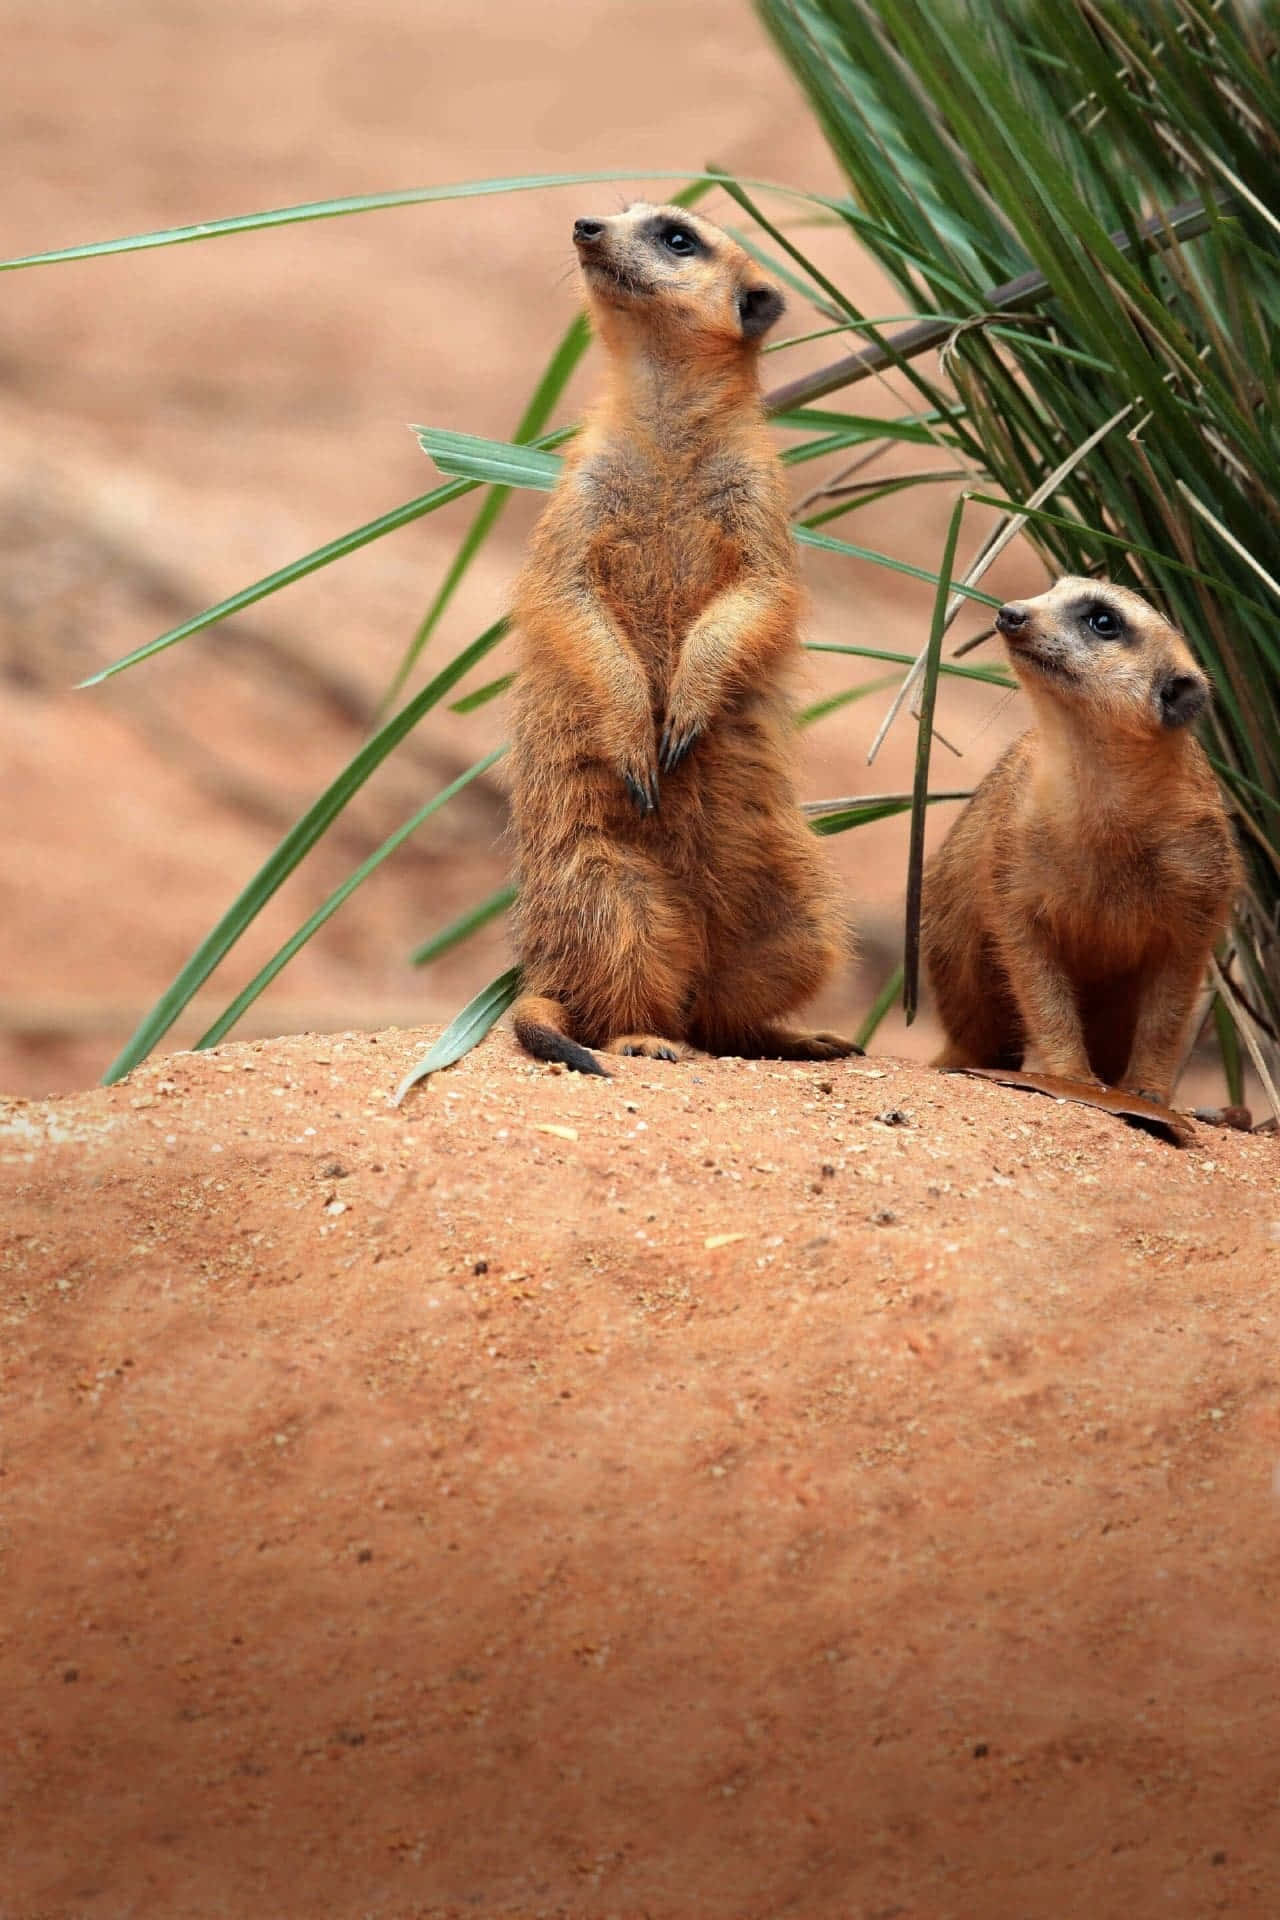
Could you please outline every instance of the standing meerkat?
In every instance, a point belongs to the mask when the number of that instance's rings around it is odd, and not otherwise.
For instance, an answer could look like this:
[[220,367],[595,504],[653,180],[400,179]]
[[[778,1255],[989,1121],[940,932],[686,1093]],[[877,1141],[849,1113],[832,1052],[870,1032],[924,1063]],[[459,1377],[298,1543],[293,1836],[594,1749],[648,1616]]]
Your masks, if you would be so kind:
[[1031,700],[1037,724],[1014,743],[981,784],[925,873],[923,951],[948,1043],[937,1065],[1017,1068],[1032,1048],[1048,1075],[1127,1088],[1167,1104],[1198,987],[1241,881],[1240,862],[1216,780],[1189,726],[1208,704],[1209,686],[1182,637],[1137,593],[1071,576],[1036,598],[1006,605],[995,616],[1018,677]]
[[611,218],[580,218],[573,227],[593,322],[608,359],[605,393],[566,457],[564,473],[538,526],[514,602],[522,646],[511,757],[511,800],[519,889],[515,938],[526,990],[513,1011],[514,1031],[529,1053],[586,1072],[604,1072],[588,1048],[677,1059],[681,1041],[715,1054],[822,1060],[859,1051],[841,1036],[792,1030],[778,1023],[820,986],[846,953],[847,935],[820,849],[798,809],[792,774],[792,723],[783,682],[798,660],[799,588],[781,467],[768,438],[757,373],[759,343],[784,306],[746,253],[710,223],[675,207],[638,204]]

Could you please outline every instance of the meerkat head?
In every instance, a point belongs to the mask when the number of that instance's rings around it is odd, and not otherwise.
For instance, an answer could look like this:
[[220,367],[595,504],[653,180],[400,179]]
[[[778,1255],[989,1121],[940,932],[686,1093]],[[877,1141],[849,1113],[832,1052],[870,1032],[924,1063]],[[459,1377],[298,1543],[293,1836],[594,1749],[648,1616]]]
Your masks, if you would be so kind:
[[755,348],[783,311],[784,301],[744,250],[710,222],[678,207],[636,203],[614,216],[575,220],[574,238],[593,312],[607,325],[610,319],[669,335],[681,332],[729,347]]
[[1178,631],[1138,594],[1105,582],[1068,576],[1037,597],[1004,605],[994,617],[1018,677],[1037,705],[1045,701],[1060,708],[1087,708],[1119,732],[1157,736],[1186,727],[1202,713],[1210,698],[1209,684]]

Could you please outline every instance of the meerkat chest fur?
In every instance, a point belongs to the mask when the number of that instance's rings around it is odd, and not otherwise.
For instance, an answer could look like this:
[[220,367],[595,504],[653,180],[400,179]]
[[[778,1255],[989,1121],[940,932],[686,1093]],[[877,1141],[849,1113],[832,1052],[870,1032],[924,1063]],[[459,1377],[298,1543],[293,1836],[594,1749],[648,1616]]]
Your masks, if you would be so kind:
[[711,422],[703,432],[686,435],[674,446],[617,430],[587,452],[573,479],[580,510],[577,522],[585,577],[607,606],[659,687],[668,678],[684,635],[707,604],[766,562],[775,577],[793,569],[783,489],[776,465]]
[[1199,875],[1171,826],[1169,790],[1181,801],[1186,786],[1174,770],[1152,765],[1150,754],[1131,767],[1093,764],[1082,766],[1041,733],[1033,732],[1025,742],[1032,775],[1016,798],[1002,879],[1025,893],[1024,909],[1046,928],[1078,977],[1136,967],[1166,940],[1170,908],[1176,912],[1179,893],[1197,889]]

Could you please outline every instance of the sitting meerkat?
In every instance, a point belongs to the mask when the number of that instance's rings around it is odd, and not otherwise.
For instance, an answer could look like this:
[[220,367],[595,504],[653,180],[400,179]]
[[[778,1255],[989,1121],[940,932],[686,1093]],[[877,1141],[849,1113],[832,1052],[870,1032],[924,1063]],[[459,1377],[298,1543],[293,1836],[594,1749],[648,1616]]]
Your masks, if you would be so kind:
[[1002,606],[995,619],[1038,723],[1014,743],[982,782],[925,873],[922,931],[924,956],[948,1043],[937,1065],[1017,1068],[1033,1049],[1044,1072],[1061,1078],[1122,1087],[1167,1104],[1200,980],[1242,879],[1226,810],[1207,759],[1189,727],[1209,701],[1209,686],[1179,633],[1135,592],[1069,576],[1038,597]]
[[859,1051],[841,1036],[788,1029],[780,1020],[814,993],[847,952],[847,933],[820,847],[799,811],[792,778],[793,728],[783,682],[798,660],[799,587],[781,468],[766,431],[757,368],[759,343],[784,306],[747,254],[715,226],[676,207],[638,204],[613,217],[577,219],[573,229],[593,322],[608,359],[605,393],[567,454],[563,474],[536,531],[514,603],[521,650],[509,771],[519,894],[514,933],[526,990],[513,1011],[515,1034],[530,1053],[580,1071],[603,1073],[589,1047],[675,1060],[682,1042],[715,1053],[820,1060]]

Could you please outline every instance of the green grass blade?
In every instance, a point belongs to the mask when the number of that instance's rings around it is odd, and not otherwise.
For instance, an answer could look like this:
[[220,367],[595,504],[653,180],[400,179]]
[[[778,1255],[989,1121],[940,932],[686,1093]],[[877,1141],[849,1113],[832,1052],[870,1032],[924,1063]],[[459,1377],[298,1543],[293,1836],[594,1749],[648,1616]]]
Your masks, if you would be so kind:
[[800,710],[796,715],[796,725],[802,729],[813,725],[832,714],[867,697],[897,684],[900,676],[895,673],[872,679],[824,698]]
[[512,884],[497,890],[485,900],[469,909],[423,943],[410,954],[409,961],[412,966],[423,966],[429,964],[508,910],[515,901],[517,891]]
[[893,325],[902,325],[915,320],[916,316],[912,314],[894,314],[896,315],[868,317],[864,322],[843,321],[803,334],[789,336],[766,344],[763,349],[764,354],[776,353],[793,347],[836,335]]
[[[884,420],[832,414],[825,417],[836,423],[832,431],[785,449],[781,457],[785,466],[800,464],[854,447],[876,443],[880,441],[937,447],[944,438],[933,423],[939,416],[929,414],[918,419]],[[773,424],[802,426],[809,423],[802,411],[789,416],[777,415]]]
[[[806,642],[805,651],[820,653],[829,653],[909,666],[914,663],[914,656],[899,652],[863,646],[854,643]],[[994,667],[965,667],[950,661],[942,661],[939,670],[945,676],[974,680],[1005,690],[1014,690],[1018,684],[1010,671]]]
[[1211,753],[1209,758],[1219,779],[1239,790],[1237,798],[1243,800],[1245,796],[1256,800],[1280,817],[1280,802],[1258,785]]
[[552,491],[562,468],[562,460],[551,452],[442,429],[415,426],[413,430],[423,449],[442,472],[472,480],[541,491]]
[[808,514],[802,524],[812,529],[816,529],[861,510],[895,494],[919,487],[950,483],[967,477],[966,469],[944,469],[892,477],[878,485],[847,489],[846,497],[840,498],[830,507]]
[[864,1020],[854,1035],[855,1043],[864,1050],[868,1048],[882,1022],[890,1010],[902,987],[903,981],[903,965],[898,963],[888,977],[876,997]]
[[277,570],[94,673],[79,684],[81,688],[91,688],[248,607],[317,570],[475,490],[477,482],[456,479],[336,539]]
[[920,928],[926,806],[929,802],[928,782],[937,686],[957,545],[968,495],[962,492],[956,501],[948,527],[939,576],[920,695],[920,709],[908,855],[905,917],[903,1006],[907,1024],[913,1023],[918,1007]]
[[[166,247],[284,226],[399,208],[520,192],[539,191],[569,186],[675,180],[710,186],[729,184],[729,177],[704,169],[689,168],[650,170],[634,168],[488,178],[443,185],[329,199],[0,260],[0,271],[9,271]],[[845,202],[779,183],[749,179],[741,184],[792,201],[827,208],[847,220],[858,220],[858,211]]]
[[450,705],[449,711],[458,714],[467,714],[480,708],[506,692],[515,681],[516,675],[514,671],[500,676]]
[[498,976],[476,995],[443,1032],[426,1054],[401,1081],[392,1099],[393,1106],[399,1106],[412,1087],[435,1072],[454,1064],[482,1040],[519,995],[521,984],[521,970],[513,967]]
[[197,1051],[217,1045],[300,950],[362,884],[393,853],[433,814],[473,781],[489,770],[506,752],[505,744],[489,753],[444,788],[381,843],[282,946],[196,1043]]
[[105,1074],[103,1084],[113,1084],[145,1059],[238,939],[384,759],[475,664],[497,645],[508,629],[504,618],[482,633],[373,736],[287,834],[150,1011]]
[[[795,537],[800,544],[868,562],[886,569],[936,586],[940,577],[937,573],[894,558],[876,550],[845,542],[805,525],[794,528]],[[996,597],[957,581],[950,584],[950,591],[982,605],[997,609],[1002,602]]]
[[[914,794],[896,794],[852,798],[846,801],[806,802],[802,809],[809,818],[812,832],[825,837],[840,834],[907,811],[913,807]],[[952,791],[938,791],[925,795],[924,806],[940,803],[967,801],[972,795],[971,789]]]
[[899,417],[880,418],[813,406],[802,406],[780,411],[770,416],[771,424],[777,427],[804,430],[819,428],[831,433],[864,428],[866,439],[884,438],[936,446],[938,436],[936,430],[944,417],[932,409]]

